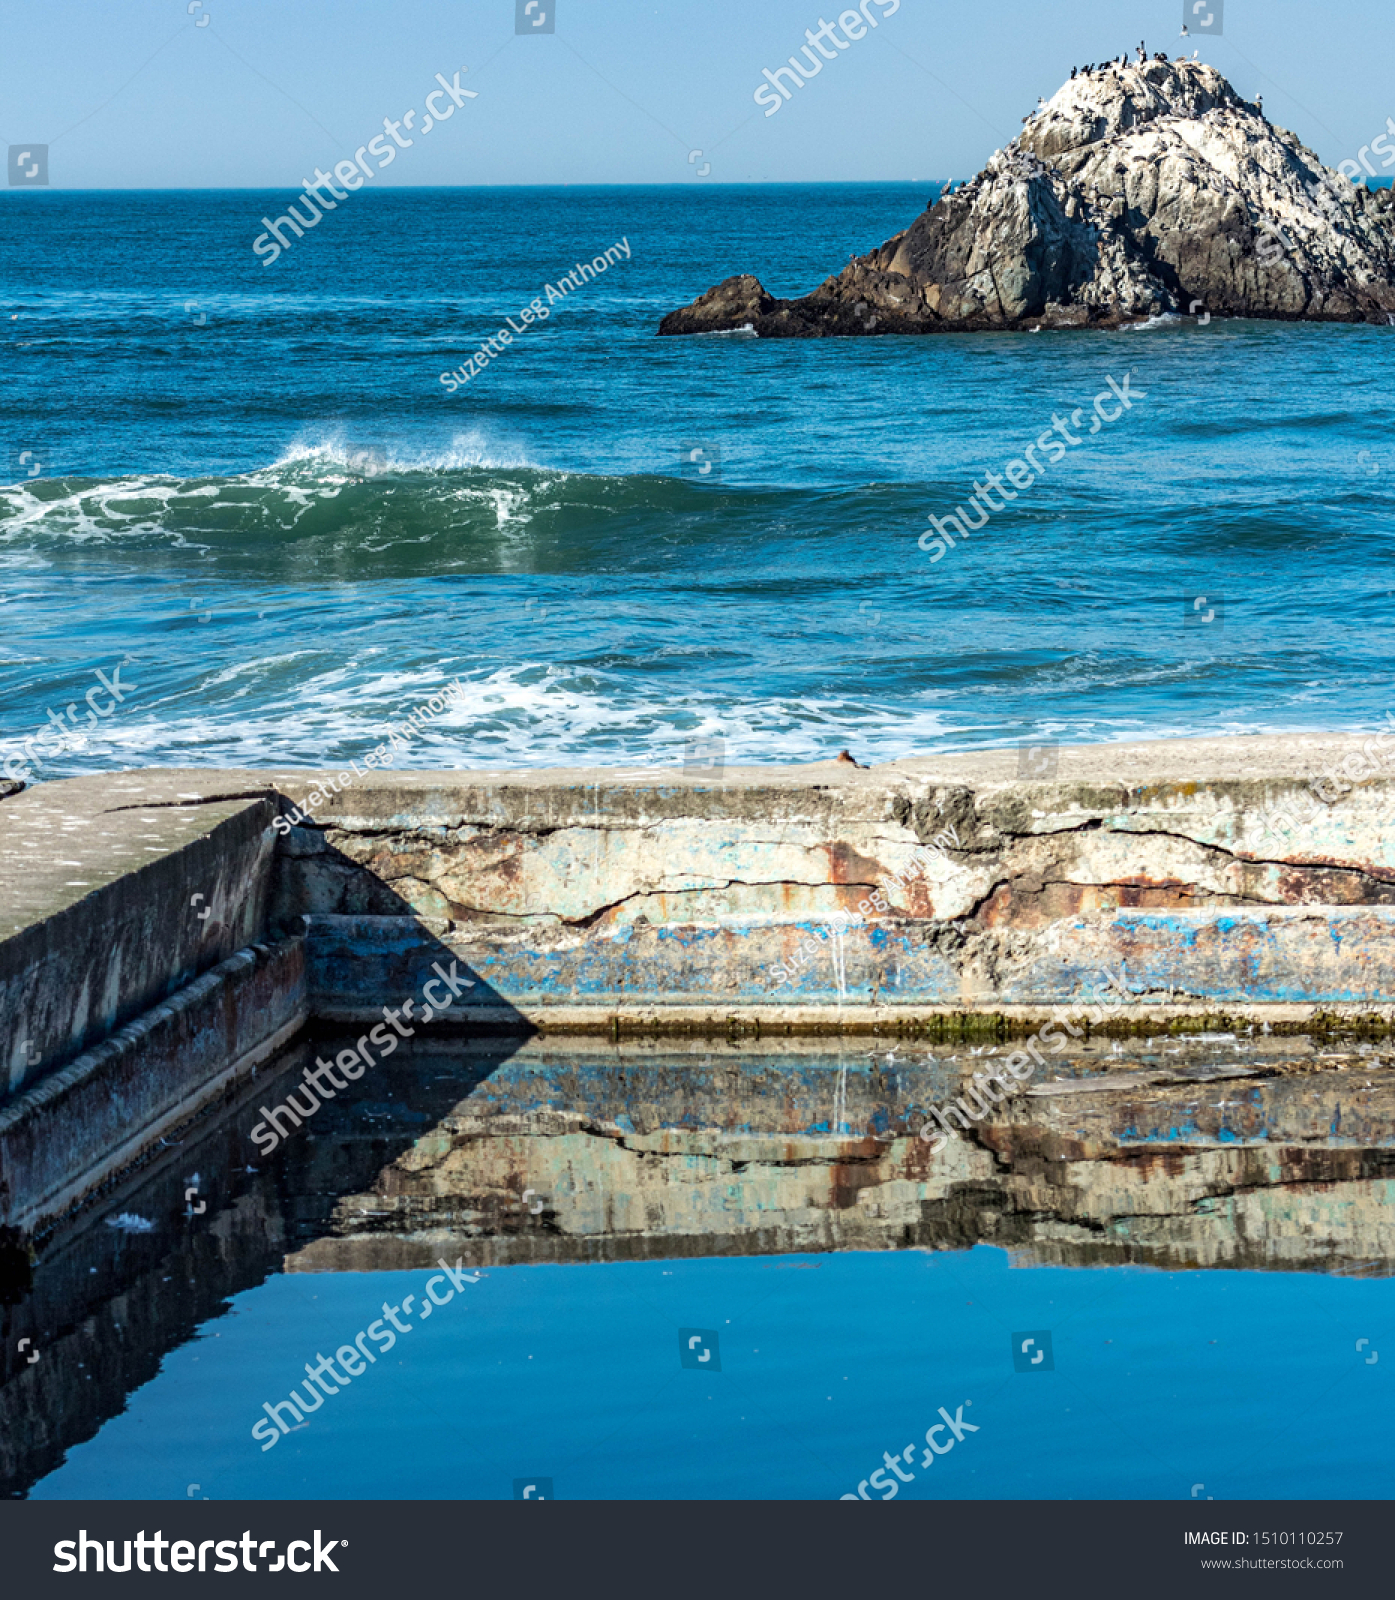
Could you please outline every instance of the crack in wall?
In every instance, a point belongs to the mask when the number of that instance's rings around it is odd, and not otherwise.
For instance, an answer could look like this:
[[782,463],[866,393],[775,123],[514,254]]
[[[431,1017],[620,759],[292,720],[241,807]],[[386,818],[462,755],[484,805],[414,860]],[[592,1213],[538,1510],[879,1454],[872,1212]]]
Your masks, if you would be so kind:
[[[1096,818],[1077,826],[1050,829],[1039,832],[1019,832],[1004,830],[1001,837],[1013,842],[1050,838],[1092,831],[1103,831],[1116,838],[1167,838],[1221,855],[1240,864],[1286,868],[1294,870],[1327,869],[1349,872],[1381,884],[1395,884],[1395,869],[1376,869],[1330,857],[1310,856],[1295,858],[1274,858],[1247,855],[1217,843],[1205,841],[1188,834],[1160,828],[1121,828],[1105,827],[1103,819]],[[959,853],[990,855],[1001,853],[1001,846],[961,847]]]
[[192,795],[175,800],[153,800],[147,802],[104,807],[101,814],[105,815],[128,811],[138,811],[162,809],[188,809],[240,800],[261,800],[274,801],[279,797],[276,791],[271,789],[255,790],[196,797]]
[[[966,868],[981,864],[983,859],[1002,855],[1012,845],[1101,830],[1118,839],[1169,839],[1241,866],[1268,867],[1295,872],[1346,872],[1372,886],[1395,887],[1395,869],[1376,868],[1327,855],[1279,858],[1252,855],[1188,834],[1160,828],[1106,828],[1103,818],[1090,818],[1077,825],[1034,832],[1003,830],[1000,845],[946,847],[942,853],[954,864]],[[667,889],[651,886],[632,890],[577,918],[561,918],[570,925],[584,927],[630,901],[644,896],[692,894],[740,889],[838,888],[871,893],[880,885],[860,878],[841,881],[785,875],[773,879],[732,877],[698,888]],[[997,877],[971,907],[952,918],[911,920],[968,921],[1000,890],[1033,878],[1045,885],[1101,890],[1145,887],[1121,879],[1082,881],[1057,877],[1044,879],[1029,871]],[[469,841],[450,841],[460,846],[494,842],[511,834],[540,839],[573,829],[571,824],[547,828],[487,831]],[[346,829],[333,822],[309,825],[350,838],[400,838],[400,827]],[[1293,904],[1248,893],[1202,889],[1201,894],[1259,906]],[[614,833],[644,833],[644,828],[609,824],[598,831]],[[441,849],[441,840],[423,837],[420,848]],[[1195,880],[1168,879],[1182,887],[1196,887]],[[399,878],[383,878],[388,884],[413,878],[406,872]],[[483,912],[488,908],[470,905],[467,909]],[[220,798],[258,798],[252,795]]]

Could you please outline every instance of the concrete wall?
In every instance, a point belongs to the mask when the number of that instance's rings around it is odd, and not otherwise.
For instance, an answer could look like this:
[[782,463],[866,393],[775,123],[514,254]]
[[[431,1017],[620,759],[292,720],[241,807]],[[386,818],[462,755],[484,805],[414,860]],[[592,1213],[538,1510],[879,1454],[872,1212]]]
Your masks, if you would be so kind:
[[[1060,750],[1052,778],[1018,778],[1016,751],[900,762],[864,772],[836,763],[799,769],[729,769],[720,780],[607,776],[602,773],[378,774],[345,790],[290,840],[278,882],[278,914],[308,911],[310,977],[321,1010],[332,1016],[368,1015],[384,995],[404,995],[445,951],[479,979],[465,1003],[485,1013],[506,1006],[541,1026],[864,1026],[987,1013],[1028,1020],[1054,1004],[1087,1005],[1112,971],[1133,995],[1133,1021],[1261,1012],[1276,1025],[1303,1025],[1325,1010],[1383,1015],[1395,992],[1395,827],[1390,780],[1374,774],[1363,738],[1197,740]],[[920,846],[950,840],[925,874],[903,882]],[[301,801],[311,785],[303,774],[278,774],[281,792]],[[837,912],[857,920],[833,933]],[[880,884],[886,908],[867,905]]]
[[[898,762],[868,771],[833,763],[786,769],[731,768],[715,779],[672,774],[370,772],[333,791],[317,774],[173,771],[47,785],[0,806],[0,827],[16,864],[0,882],[6,908],[19,905],[0,953],[0,998],[13,1089],[263,932],[305,933],[312,1009],[328,1017],[365,1018],[417,991],[436,963],[459,962],[475,981],[454,1014],[550,1028],[649,1026],[854,1027],[989,1016],[1028,1022],[1054,1004],[1088,1006],[1112,972],[1130,993],[1135,1021],[1250,1013],[1280,1025],[1305,1025],[1327,1011],[1385,1016],[1395,993],[1395,822],[1377,740],[1315,735],[1061,749],[1053,777],[1019,778],[1015,751]],[[314,797],[315,815],[293,828],[271,815]]]
[[197,975],[259,936],[264,926],[273,854],[272,801],[257,793],[203,801],[195,781],[172,785],[132,773],[40,785],[0,804],[0,1063],[5,1091],[14,1093],[177,991]]
[[[1019,777],[1016,751],[897,762],[869,771],[833,763],[784,769],[732,768],[719,774],[570,772],[340,774],[338,792],[320,774],[165,770],[44,784],[0,804],[0,1040],[10,1097],[7,1214],[33,1219],[74,1197],[113,1149],[133,1157],[154,1128],[198,1105],[216,1082],[307,1015],[364,1022],[418,994],[436,970],[458,971],[464,984],[448,1018],[511,1031],[672,1032],[1029,1031],[1057,1005],[1082,1015],[1114,977],[1129,999],[1108,1012],[1108,1026],[1127,1032],[1251,1021],[1276,1030],[1387,1029],[1395,1012],[1395,821],[1379,738],[1220,739],[1051,751],[1051,776]],[[262,939],[291,940],[298,952],[255,980],[224,969],[214,992],[190,987],[235,952]],[[33,1127],[62,1101],[71,1127],[46,1148]],[[175,996],[181,1005],[163,1019],[151,1010]],[[315,812],[291,827],[291,805]]]
[[307,1021],[302,941],[288,940],[274,946],[258,945],[239,952],[67,1065],[45,1075],[34,1087],[0,1104],[0,1225],[29,1232],[80,1203],[84,1197],[133,1165],[162,1137],[169,1135],[286,1045]]

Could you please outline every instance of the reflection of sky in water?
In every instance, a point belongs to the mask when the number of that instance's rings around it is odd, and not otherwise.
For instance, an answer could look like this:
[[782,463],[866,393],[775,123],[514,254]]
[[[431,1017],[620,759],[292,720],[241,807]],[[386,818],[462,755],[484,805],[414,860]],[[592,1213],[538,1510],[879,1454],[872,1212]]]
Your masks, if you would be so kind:
[[[1395,1314],[1392,1281],[1301,1274],[1009,1268],[1003,1251],[981,1246],[965,1253],[864,1253],[492,1269],[400,1339],[396,1347],[266,1454],[249,1433],[265,1401],[281,1401],[321,1353],[329,1356],[407,1293],[421,1294],[428,1272],[285,1274],[233,1299],[231,1312],[165,1359],[160,1375],[33,1492],[34,1498],[184,1498],[190,1482],[211,1498],[508,1498],[519,1475],[550,1476],[558,1498],[838,1498],[913,1442],[913,1478],[901,1498],[1187,1498],[1196,1483],[1214,1498],[1388,1498],[1395,1490],[1388,1444]],[[1044,1328],[1053,1333],[1054,1372],[1014,1373],[1009,1335]],[[922,1469],[926,1429],[971,1399],[962,1416],[980,1429]],[[721,1372],[680,1369],[678,1328],[718,1330]]]

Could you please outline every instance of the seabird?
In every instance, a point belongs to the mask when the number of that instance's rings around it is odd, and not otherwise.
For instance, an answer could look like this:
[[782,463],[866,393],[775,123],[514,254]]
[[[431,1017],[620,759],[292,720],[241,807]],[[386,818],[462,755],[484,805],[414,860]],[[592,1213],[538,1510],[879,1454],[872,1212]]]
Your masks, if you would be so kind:
[[868,770],[865,765],[854,759],[846,748],[839,752],[835,759],[837,763],[847,764],[862,770]]
[[1184,22],[1181,29],[1181,37],[1189,37],[1189,30],[1185,22]]

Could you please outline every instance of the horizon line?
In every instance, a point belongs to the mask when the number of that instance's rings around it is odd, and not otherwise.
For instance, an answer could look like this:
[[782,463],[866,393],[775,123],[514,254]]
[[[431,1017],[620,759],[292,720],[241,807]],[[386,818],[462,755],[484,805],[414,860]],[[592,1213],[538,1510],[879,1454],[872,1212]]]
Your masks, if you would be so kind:
[[[616,182],[598,181],[473,184],[394,184],[372,192],[380,194],[425,190],[601,188],[625,189],[656,188],[691,190],[742,187],[829,187],[908,186],[957,182],[961,179],[927,178],[910,179],[848,179],[840,180],[796,179],[729,180],[718,184],[704,181],[650,181]],[[36,196],[42,194],[155,193],[285,193],[297,198],[301,190],[283,185],[228,185],[148,185],[71,187],[58,185],[16,185],[0,191],[0,195]]]

